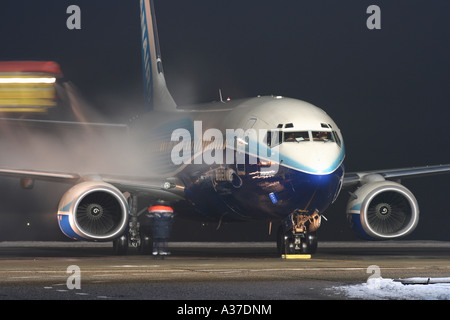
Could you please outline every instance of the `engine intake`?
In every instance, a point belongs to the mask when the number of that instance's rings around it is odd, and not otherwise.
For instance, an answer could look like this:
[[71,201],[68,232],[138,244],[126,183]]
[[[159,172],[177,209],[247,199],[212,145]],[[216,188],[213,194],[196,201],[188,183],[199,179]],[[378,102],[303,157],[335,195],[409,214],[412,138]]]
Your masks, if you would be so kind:
[[379,239],[392,239],[408,235],[416,228],[419,217],[419,209],[416,198],[408,189],[400,184],[389,181],[380,181],[367,184],[357,189],[347,206],[347,215],[355,231],[364,238]]
[[66,192],[60,201],[58,213],[58,221],[60,228],[65,235],[71,238],[76,239],[100,241],[105,241],[112,240],[120,236],[126,229],[128,222],[128,205],[126,200],[120,191],[113,186],[104,182],[90,181],[77,184]]

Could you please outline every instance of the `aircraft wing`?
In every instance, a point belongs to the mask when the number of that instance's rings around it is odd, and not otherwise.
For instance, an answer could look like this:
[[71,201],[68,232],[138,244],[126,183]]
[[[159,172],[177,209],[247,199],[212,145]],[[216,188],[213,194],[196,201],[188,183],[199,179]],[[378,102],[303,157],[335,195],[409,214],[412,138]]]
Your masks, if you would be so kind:
[[33,170],[16,169],[0,168],[0,176],[5,176],[23,179],[36,180],[74,184],[82,181],[91,180],[99,180],[113,185],[123,192],[141,192],[151,196],[158,197],[169,200],[179,200],[183,199],[184,186],[175,178],[169,178],[165,179],[158,177],[131,177],[108,175],[92,175],[82,176],[76,173],[68,173]]
[[132,177],[108,175],[99,176],[105,182],[113,185],[120,190],[124,192],[141,192],[156,198],[175,201],[184,199],[184,186],[177,178],[173,178],[147,177]]
[[424,176],[450,173],[450,163],[445,165],[426,166],[420,167],[402,168],[396,169],[378,170],[358,172],[354,172],[346,173],[344,177],[343,186],[344,188],[351,187],[363,182],[365,178],[371,175],[379,175],[388,180],[395,179],[400,179],[420,177]]
[[53,182],[61,182],[74,183],[82,178],[77,174],[64,173],[52,172],[40,171],[30,170],[14,169],[0,168],[0,175],[25,179],[34,179]]

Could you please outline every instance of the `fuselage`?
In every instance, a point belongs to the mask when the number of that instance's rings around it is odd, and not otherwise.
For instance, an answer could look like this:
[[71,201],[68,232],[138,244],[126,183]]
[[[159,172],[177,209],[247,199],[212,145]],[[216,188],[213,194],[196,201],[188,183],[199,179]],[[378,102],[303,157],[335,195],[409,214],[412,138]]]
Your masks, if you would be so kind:
[[[186,201],[173,204],[179,214],[194,216],[200,214],[201,218],[227,221],[244,220],[273,220],[282,219],[297,210],[307,213],[322,212],[334,201],[339,193],[344,172],[343,162],[345,155],[344,143],[340,130],[334,122],[323,110],[303,101],[281,97],[258,97],[249,99],[215,103],[183,108],[175,112],[151,112],[139,120],[132,129],[134,139],[144,146],[142,157],[151,162],[152,174],[175,177],[182,182]],[[235,133],[234,140],[230,139],[230,132]]]

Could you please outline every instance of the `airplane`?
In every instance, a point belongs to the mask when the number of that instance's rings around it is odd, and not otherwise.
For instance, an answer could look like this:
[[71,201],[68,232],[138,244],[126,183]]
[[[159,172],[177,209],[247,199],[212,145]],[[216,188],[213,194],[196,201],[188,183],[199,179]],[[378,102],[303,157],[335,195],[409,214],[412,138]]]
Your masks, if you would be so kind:
[[[419,206],[412,192],[400,183],[399,179],[437,174],[450,173],[450,164],[419,167],[346,173],[344,166],[345,142],[339,127],[325,111],[307,102],[281,96],[261,96],[229,101],[220,101],[190,106],[178,106],[167,89],[159,44],[153,0],[140,0],[143,81],[148,112],[125,125],[18,119],[1,119],[1,128],[17,125],[39,131],[49,141],[43,149],[52,154],[53,162],[42,167],[19,167],[20,163],[0,168],[0,175],[19,178],[25,188],[33,186],[35,179],[71,185],[59,201],[57,217],[62,232],[71,239],[89,241],[112,241],[116,254],[126,254],[129,246],[137,247],[143,253],[151,251],[152,238],[146,213],[150,203],[163,202],[182,218],[221,223],[243,221],[263,221],[281,223],[277,233],[277,246],[280,253],[316,253],[318,245],[317,231],[320,227],[323,215],[345,189],[351,192],[347,207],[348,220],[359,235],[367,239],[394,239],[408,235],[416,228],[419,218]],[[54,145],[69,138],[82,141],[75,147],[65,148],[64,154],[53,150]],[[80,149],[84,155],[94,155],[97,166],[85,168],[85,158],[79,156]],[[55,136],[46,134],[46,127],[61,128],[68,134]],[[87,138],[73,137],[74,133],[87,132]],[[108,149],[113,144],[119,147]]]

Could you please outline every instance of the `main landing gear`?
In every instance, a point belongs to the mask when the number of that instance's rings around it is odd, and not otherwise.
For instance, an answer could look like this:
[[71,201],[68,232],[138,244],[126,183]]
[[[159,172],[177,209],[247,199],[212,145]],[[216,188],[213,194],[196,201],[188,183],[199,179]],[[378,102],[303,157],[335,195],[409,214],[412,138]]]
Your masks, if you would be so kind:
[[[170,225],[161,224],[161,219],[155,219],[155,214],[161,214],[162,208],[171,211],[173,217],[173,210],[168,206],[164,207],[160,206],[152,206],[153,210],[149,211],[147,210],[151,208],[146,207],[138,212],[137,201],[137,196],[133,195],[130,195],[129,200],[130,211],[129,228],[122,236],[113,241],[113,250],[116,255],[126,255],[130,246],[138,249],[139,254],[154,254],[154,244],[156,245],[160,243],[162,239],[168,239],[170,234]],[[144,212],[146,213],[142,218],[140,217]]]
[[153,242],[149,232],[141,228],[140,229],[140,224],[133,215],[131,218],[129,230],[120,237],[113,240],[113,250],[114,254],[119,255],[126,255],[130,246],[138,249],[138,253],[147,255],[152,253]]
[[130,246],[137,248],[139,253],[143,254],[147,254],[151,253],[152,245],[152,241],[148,231],[144,228],[141,225],[138,218],[143,212],[147,211],[147,208],[142,209],[139,213],[137,210],[137,196],[131,195],[128,200],[130,209],[130,214],[129,225],[128,229],[121,237],[117,238],[113,241],[113,248],[114,254],[119,255],[126,255]]
[[320,214],[316,210],[312,215],[305,213],[307,212],[296,211],[283,221],[282,225],[279,228],[277,236],[277,246],[279,255],[288,254],[312,254],[316,252],[318,243],[317,230],[320,226],[321,220]]

